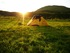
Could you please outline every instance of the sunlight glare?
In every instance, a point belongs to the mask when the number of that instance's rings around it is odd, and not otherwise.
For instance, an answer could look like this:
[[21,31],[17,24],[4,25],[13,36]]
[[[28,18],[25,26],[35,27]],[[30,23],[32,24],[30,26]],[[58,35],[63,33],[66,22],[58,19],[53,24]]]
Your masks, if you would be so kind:
[[20,12],[22,19],[21,17],[22,21],[23,26],[24,24],[25,17],[27,14],[27,12]]

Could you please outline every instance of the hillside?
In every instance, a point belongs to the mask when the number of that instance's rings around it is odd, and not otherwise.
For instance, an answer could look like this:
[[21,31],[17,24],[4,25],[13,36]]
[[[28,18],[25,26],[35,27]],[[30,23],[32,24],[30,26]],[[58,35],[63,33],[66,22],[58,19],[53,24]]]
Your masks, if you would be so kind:
[[20,16],[20,13],[18,12],[11,12],[0,10],[0,15],[5,16]]
[[64,6],[57,6],[53,5],[55,6],[45,6],[35,11],[35,14],[39,14],[43,16],[45,17],[43,18],[49,19],[47,18],[52,19],[50,18],[54,19],[53,18],[66,19],[70,19],[70,8],[68,8]]
[[69,8],[62,6],[45,6],[37,10],[35,11],[37,12],[69,12],[70,14],[70,8]]

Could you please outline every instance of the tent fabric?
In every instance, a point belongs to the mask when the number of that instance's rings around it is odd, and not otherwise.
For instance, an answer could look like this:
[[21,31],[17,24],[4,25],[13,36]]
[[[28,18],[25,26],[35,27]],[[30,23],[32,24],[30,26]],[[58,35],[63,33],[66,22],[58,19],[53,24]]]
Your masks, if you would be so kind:
[[29,26],[48,26],[47,21],[41,16],[42,17],[36,16],[38,17],[34,17],[26,24]]

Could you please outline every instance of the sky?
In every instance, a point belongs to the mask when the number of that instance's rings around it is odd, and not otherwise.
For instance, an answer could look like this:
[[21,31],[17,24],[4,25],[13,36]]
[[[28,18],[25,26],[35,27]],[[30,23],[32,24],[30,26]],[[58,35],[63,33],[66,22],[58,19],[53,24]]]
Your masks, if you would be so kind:
[[8,11],[13,12],[13,11],[16,12],[24,12],[22,13],[34,11],[42,7],[50,5],[60,5],[58,6],[62,5],[60,6],[65,6],[70,8],[70,0],[0,0],[0,10]]

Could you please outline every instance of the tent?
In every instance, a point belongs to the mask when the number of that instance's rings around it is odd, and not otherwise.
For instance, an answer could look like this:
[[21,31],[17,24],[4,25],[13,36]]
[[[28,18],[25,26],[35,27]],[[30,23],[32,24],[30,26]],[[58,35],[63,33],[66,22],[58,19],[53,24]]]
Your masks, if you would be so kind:
[[37,16],[33,16],[31,20],[26,24],[29,26],[48,26],[47,21],[40,15],[35,15]]

